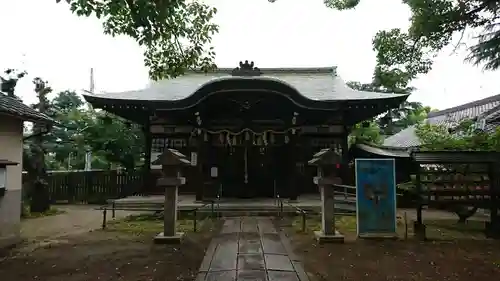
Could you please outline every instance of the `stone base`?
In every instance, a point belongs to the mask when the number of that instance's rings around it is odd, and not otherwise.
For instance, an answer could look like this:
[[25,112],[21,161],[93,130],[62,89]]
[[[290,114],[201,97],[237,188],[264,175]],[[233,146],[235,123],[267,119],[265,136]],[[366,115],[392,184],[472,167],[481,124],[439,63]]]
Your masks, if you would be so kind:
[[314,233],[316,238],[319,243],[344,243],[344,236],[337,231],[336,230],[334,235],[326,235],[321,231],[315,231]]
[[359,235],[358,237],[363,239],[382,240],[397,240],[398,238],[397,234],[387,234],[384,233],[380,234],[369,234]]
[[163,231],[156,236],[154,238],[154,243],[157,244],[179,244],[181,241],[184,235],[184,233],[183,232],[179,232],[174,236],[164,236],[164,235]]

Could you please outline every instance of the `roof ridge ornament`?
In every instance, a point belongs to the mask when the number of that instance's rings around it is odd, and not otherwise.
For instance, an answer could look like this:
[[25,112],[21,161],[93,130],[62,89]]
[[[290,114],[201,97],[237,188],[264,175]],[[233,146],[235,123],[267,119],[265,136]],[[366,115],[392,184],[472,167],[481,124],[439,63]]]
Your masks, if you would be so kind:
[[240,61],[239,63],[239,67],[234,68],[231,73],[232,76],[259,76],[262,74],[261,70],[257,67],[254,66],[254,62],[252,60],[249,64],[249,60],[245,60],[245,62]]

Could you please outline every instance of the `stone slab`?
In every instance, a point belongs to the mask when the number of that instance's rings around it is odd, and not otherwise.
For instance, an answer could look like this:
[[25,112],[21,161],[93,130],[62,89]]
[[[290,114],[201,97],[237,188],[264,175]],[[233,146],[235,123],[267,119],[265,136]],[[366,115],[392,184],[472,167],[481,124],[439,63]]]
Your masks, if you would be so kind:
[[263,250],[265,254],[287,254],[287,252],[285,248],[281,242],[281,240],[278,234],[263,234],[261,237],[262,244]]
[[229,233],[239,233],[241,229],[241,220],[238,218],[234,218],[230,219],[226,219],[223,224],[221,232],[222,234]]
[[219,242],[210,266],[210,271],[219,271],[236,270],[237,266],[238,244],[237,238],[235,239],[236,235],[233,235],[232,240],[229,236],[228,239]]
[[306,272],[304,267],[301,262],[296,261],[292,261],[293,266],[298,277],[300,281],[308,281],[310,280],[309,277]]
[[238,270],[265,270],[264,257],[262,254],[239,254],[237,263],[238,265]]
[[293,248],[290,241],[284,232],[280,232],[279,235],[281,242],[291,261],[299,261],[301,260],[299,256],[294,253]]
[[245,218],[241,220],[241,232],[244,233],[258,233],[257,221],[255,217],[245,217]]
[[165,236],[163,232],[162,232],[155,236],[154,239],[154,243],[157,244],[177,244],[181,243],[182,238],[184,237],[184,233],[183,232],[179,232],[174,236]]
[[265,270],[239,270],[237,273],[237,280],[240,281],[267,281],[267,275]]
[[217,238],[213,238],[208,247],[205,253],[205,255],[199,270],[200,272],[203,271],[208,271],[216,250],[218,246],[219,242],[219,239]]
[[263,234],[276,234],[277,232],[277,231],[272,221],[268,218],[262,218],[258,220],[258,228],[260,233]]
[[230,270],[228,271],[220,271],[208,272],[205,279],[207,281],[236,281],[236,270]]
[[239,253],[242,254],[261,254],[263,253],[262,246],[260,238],[257,234],[252,236],[246,234],[246,233],[240,235],[239,244]]
[[288,256],[286,255],[266,254],[265,253],[265,258],[266,266],[268,270],[289,271],[294,271],[294,268]]
[[315,231],[314,234],[317,240],[320,244],[325,243],[344,243],[345,239],[344,236],[337,231],[336,230],[334,235],[326,235],[321,231]]
[[279,271],[269,270],[268,273],[268,280],[271,281],[300,281],[296,273],[292,271]]

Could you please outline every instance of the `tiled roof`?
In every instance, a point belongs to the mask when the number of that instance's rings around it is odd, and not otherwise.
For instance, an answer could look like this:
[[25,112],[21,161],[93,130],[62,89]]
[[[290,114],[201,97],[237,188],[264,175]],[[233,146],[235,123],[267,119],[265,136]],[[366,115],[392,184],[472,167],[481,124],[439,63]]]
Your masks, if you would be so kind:
[[37,121],[52,122],[53,120],[49,117],[31,108],[15,98],[7,96],[7,95],[0,93],[0,114],[4,114],[14,116],[27,121]]
[[404,129],[396,134],[393,135],[385,139],[383,143],[384,146],[401,147],[407,148],[408,147],[412,147],[419,146],[420,144],[418,136],[416,134],[416,130],[415,126],[411,126],[409,127]]
[[326,101],[343,100],[381,99],[393,97],[396,94],[358,91],[349,88],[341,78],[337,76],[335,67],[329,67],[325,68],[261,68],[262,76],[253,76],[247,77],[235,76],[231,76],[232,68],[222,68],[208,74],[200,73],[189,73],[177,78],[152,82],[148,88],[142,90],[112,93],[95,94],[89,93],[88,96],[110,99],[166,101],[171,100],[181,100],[196,92],[202,86],[211,82],[223,80],[240,79],[270,80],[287,84],[296,89],[303,95],[309,99]]
[[410,157],[410,153],[407,149],[403,148],[387,147],[381,146],[377,146],[366,144],[356,144],[356,147],[361,150],[365,151],[372,154],[391,157],[396,158],[408,158]]
[[[496,95],[490,97],[472,102],[466,104],[443,110],[429,113],[426,122],[435,125],[444,125],[448,127],[452,127],[457,125],[464,119],[480,118],[482,117],[486,118],[487,122],[496,116],[496,118],[500,117],[500,95]],[[383,146],[400,147],[414,147],[420,145],[419,139],[415,132],[415,127],[411,126],[403,130],[396,134],[391,136],[384,140]]]

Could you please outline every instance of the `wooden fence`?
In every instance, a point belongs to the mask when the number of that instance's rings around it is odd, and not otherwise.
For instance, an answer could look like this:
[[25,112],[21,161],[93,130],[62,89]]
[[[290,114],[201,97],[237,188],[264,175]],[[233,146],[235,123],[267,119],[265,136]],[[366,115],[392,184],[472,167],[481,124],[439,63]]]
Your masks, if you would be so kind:
[[[98,170],[96,171],[56,171],[48,172],[48,191],[50,199],[52,203],[78,203],[101,204],[106,202],[106,200],[124,197],[139,193],[143,182],[143,175],[141,170],[128,172],[112,170]],[[29,190],[27,184],[27,174],[23,174],[23,180],[24,190]]]

